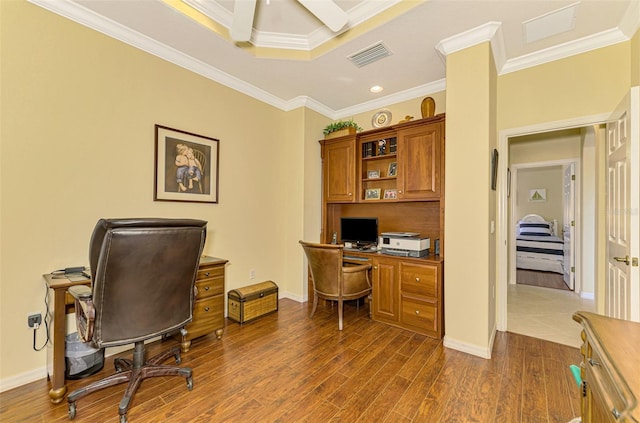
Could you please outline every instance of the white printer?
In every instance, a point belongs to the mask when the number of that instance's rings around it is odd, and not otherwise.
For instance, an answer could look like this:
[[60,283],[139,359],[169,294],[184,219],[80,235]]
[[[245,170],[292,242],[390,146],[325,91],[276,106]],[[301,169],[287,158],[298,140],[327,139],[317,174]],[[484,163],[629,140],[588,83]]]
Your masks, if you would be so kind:
[[408,232],[383,232],[379,238],[379,246],[382,253],[386,254],[409,257],[423,257],[429,255],[430,239],[420,237],[418,233]]

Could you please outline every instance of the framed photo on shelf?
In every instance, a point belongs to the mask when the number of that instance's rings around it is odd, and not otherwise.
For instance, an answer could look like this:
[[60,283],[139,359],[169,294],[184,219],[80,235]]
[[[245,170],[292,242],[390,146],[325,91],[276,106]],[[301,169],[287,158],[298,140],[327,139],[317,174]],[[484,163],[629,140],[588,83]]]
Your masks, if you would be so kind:
[[387,176],[392,177],[397,175],[397,163],[395,162],[391,162],[388,167]]
[[397,189],[386,189],[384,192],[384,199],[396,199],[397,197]]
[[380,171],[378,170],[369,170],[367,173],[367,178],[370,179],[375,179],[380,178]]
[[214,138],[183,131],[155,124],[155,162],[154,201],[198,202],[207,203],[218,203],[219,140]]
[[381,190],[380,188],[377,188],[373,189],[366,189],[365,194],[365,200],[379,200],[380,198]]

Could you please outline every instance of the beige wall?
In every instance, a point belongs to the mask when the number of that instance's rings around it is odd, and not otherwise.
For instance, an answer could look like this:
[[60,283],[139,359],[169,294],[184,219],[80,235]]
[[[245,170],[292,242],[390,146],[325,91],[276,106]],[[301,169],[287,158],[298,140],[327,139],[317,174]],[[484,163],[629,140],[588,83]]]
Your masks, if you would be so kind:
[[495,143],[492,109],[494,84],[492,83],[494,68],[489,42],[450,54],[447,58],[447,120],[446,125],[445,242],[445,344],[484,356],[490,355],[490,333],[493,329],[494,321],[489,321],[495,310],[489,310],[494,302],[494,296],[492,292],[495,247],[491,247],[490,221],[495,219],[495,193],[490,190],[490,172],[491,152]]
[[[227,289],[250,284],[249,271],[255,268],[257,281],[271,279],[278,283],[282,294],[301,300],[306,293],[301,252],[297,244],[306,226],[319,226],[319,154],[316,146],[324,123],[316,114],[304,120],[305,110],[284,112],[30,4],[0,1],[2,56],[1,81],[1,142],[0,261],[0,380],[44,378],[45,352],[32,351],[32,332],[25,326],[28,312],[45,311],[43,274],[67,266],[87,264],[87,247],[93,226],[100,217],[154,216],[202,218],[209,222],[205,253],[229,259]],[[154,146],[154,127],[156,123],[220,139],[219,204],[153,202]],[[307,176],[305,161],[314,163],[315,170]],[[38,331],[37,345],[44,343],[44,329]],[[318,212],[304,214],[307,205]]]
[[[562,166],[549,166],[545,167],[540,167],[521,169],[517,170],[517,185],[514,193],[516,200],[515,213],[517,220],[528,214],[538,214],[550,221],[554,219],[558,221],[558,235],[562,238],[563,212],[563,173]],[[536,202],[530,201],[529,194],[532,189],[545,189],[546,195],[546,201],[542,201]]]

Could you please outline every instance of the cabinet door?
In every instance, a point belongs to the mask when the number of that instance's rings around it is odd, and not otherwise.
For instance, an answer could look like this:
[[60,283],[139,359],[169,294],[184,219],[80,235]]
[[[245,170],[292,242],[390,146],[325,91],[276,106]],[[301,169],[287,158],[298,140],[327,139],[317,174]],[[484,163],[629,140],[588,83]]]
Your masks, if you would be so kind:
[[387,260],[379,259],[373,261],[373,266],[372,277],[373,281],[372,286],[373,310],[372,312],[374,320],[386,322],[398,322],[399,296],[399,284],[397,267],[394,260]]
[[354,137],[349,139],[333,142],[325,142],[323,146],[323,187],[324,197],[326,202],[354,202],[356,197],[355,176],[356,171],[355,166],[356,162],[355,147],[356,142]]
[[440,121],[428,125],[400,130],[398,134],[398,198],[405,199],[436,199],[440,197],[441,191],[441,175],[442,159],[441,154],[443,146],[444,123]]

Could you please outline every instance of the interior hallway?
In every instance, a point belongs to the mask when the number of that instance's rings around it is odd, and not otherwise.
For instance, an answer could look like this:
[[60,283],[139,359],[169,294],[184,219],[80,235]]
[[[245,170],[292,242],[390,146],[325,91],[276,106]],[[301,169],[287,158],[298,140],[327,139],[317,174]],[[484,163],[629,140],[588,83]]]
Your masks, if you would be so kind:
[[582,342],[580,336],[581,326],[572,319],[573,313],[577,310],[595,312],[595,301],[582,298],[575,292],[517,284],[508,284],[507,327],[508,331],[579,348]]

